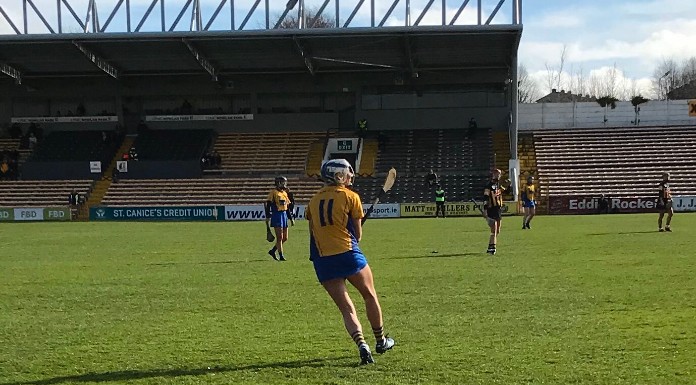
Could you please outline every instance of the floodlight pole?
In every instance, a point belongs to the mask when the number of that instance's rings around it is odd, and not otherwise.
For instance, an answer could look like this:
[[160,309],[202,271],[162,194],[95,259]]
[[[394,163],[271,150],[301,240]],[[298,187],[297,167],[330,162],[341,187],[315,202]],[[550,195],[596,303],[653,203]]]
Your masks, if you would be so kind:
[[[668,70],[667,72],[658,79],[658,83],[659,93],[658,97],[662,98],[662,79],[663,79],[671,74],[671,70]],[[663,100],[667,100],[667,92],[665,91]]]

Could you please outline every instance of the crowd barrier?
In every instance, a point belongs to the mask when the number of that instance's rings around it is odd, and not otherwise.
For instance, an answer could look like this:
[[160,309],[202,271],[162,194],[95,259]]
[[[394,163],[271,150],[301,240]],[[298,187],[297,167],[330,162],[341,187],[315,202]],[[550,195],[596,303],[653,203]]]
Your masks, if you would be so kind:
[[41,207],[19,208],[10,208],[0,207],[0,222],[10,222],[33,221],[71,221],[71,215],[70,208],[66,207]]

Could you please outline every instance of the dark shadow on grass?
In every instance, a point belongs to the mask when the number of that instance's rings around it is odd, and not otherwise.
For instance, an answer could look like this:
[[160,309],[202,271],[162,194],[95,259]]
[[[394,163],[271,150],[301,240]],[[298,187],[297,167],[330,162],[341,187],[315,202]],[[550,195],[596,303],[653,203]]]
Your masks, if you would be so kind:
[[407,256],[395,257],[392,259],[414,259],[447,258],[461,257],[472,256],[485,256],[485,253],[463,253],[445,254],[431,253],[431,254],[416,256]]
[[595,233],[589,233],[588,235],[598,236],[605,235],[612,235],[631,234],[642,234],[651,233],[655,233],[658,231],[630,231],[628,232],[615,232]]
[[98,382],[119,382],[155,378],[159,377],[170,378],[185,376],[200,376],[208,374],[244,371],[254,371],[264,369],[296,369],[308,367],[314,368],[343,366],[348,367],[357,366],[357,360],[355,364],[338,364],[333,361],[337,361],[356,357],[350,356],[344,356],[340,357],[320,358],[308,360],[301,360],[232,367],[193,368],[138,370],[132,370],[96,373],[88,373],[79,375],[67,376],[62,376],[33,381],[3,382],[0,385],[45,385],[69,383]]
[[150,263],[146,265],[153,266],[163,266],[186,265],[195,265],[218,264],[228,264],[247,263],[266,262],[272,260],[269,258],[265,259],[241,260],[215,261],[197,262],[170,262]]

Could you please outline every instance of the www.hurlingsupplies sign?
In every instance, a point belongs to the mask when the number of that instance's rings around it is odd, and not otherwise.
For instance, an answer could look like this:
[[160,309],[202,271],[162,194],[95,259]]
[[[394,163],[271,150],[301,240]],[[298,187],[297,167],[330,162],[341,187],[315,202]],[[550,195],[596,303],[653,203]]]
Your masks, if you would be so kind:
[[193,221],[218,220],[218,208],[213,206],[192,206],[190,207],[94,207],[90,208],[90,220],[178,220]]

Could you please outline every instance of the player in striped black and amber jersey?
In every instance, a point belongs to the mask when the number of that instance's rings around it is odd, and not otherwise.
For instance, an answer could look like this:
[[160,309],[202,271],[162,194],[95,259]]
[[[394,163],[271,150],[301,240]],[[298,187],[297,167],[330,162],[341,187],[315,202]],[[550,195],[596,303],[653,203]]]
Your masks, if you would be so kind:
[[499,180],[502,173],[501,169],[494,169],[491,175],[491,179],[487,184],[484,191],[484,195],[486,196],[486,202],[485,206],[486,210],[486,214],[489,219],[488,223],[491,231],[487,253],[494,255],[496,254],[497,235],[499,234],[501,226],[503,199],[503,192],[507,189],[501,185]]
[[[670,174],[666,172],[662,174],[663,179],[659,185],[659,195],[657,205],[659,211],[658,228],[660,232],[666,231],[671,233],[671,221],[673,214],[672,199],[672,195],[669,183],[670,181]],[[666,223],[666,227],[662,228],[664,213],[668,214]]]
[[395,344],[393,339],[385,336],[383,324],[382,311],[374,285],[373,275],[365,257],[358,246],[362,236],[362,226],[363,210],[360,197],[350,189],[354,175],[353,168],[346,159],[333,159],[322,164],[321,173],[325,186],[312,197],[306,209],[305,216],[309,223],[310,239],[310,257],[318,279],[337,306],[343,317],[345,327],[358,348],[362,364],[374,363],[371,351],[365,340],[360,322],[357,316],[353,302],[348,293],[345,281],[349,282],[359,291],[365,302],[367,316],[376,340],[376,351],[381,354],[392,348]]

